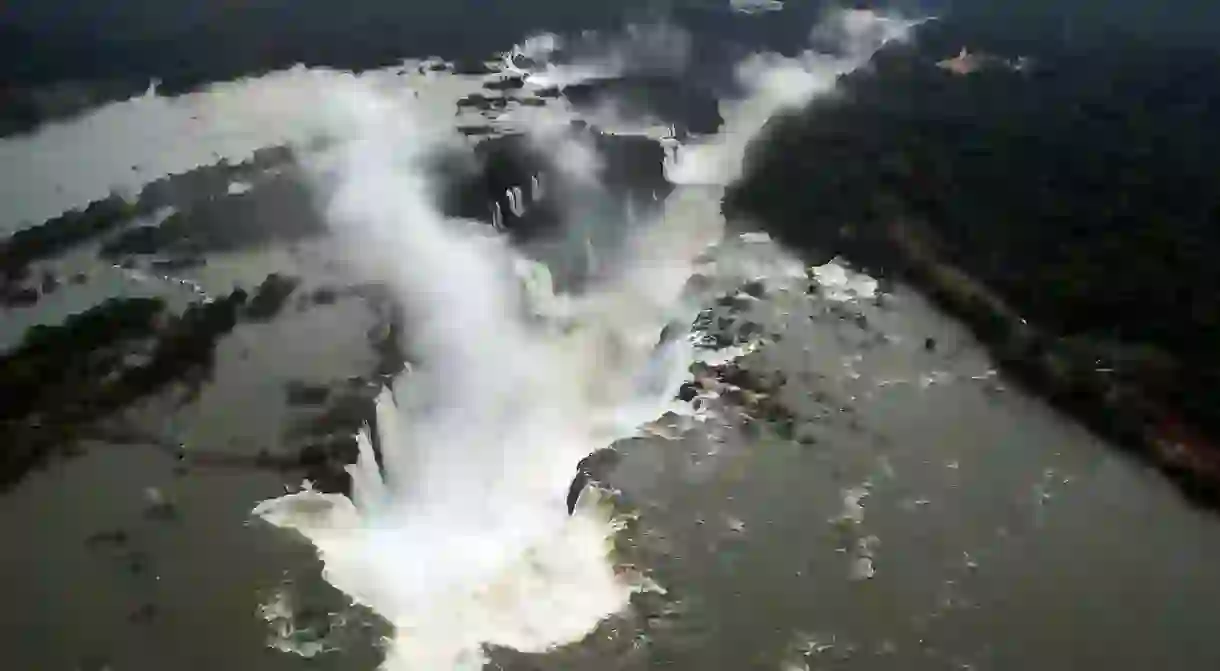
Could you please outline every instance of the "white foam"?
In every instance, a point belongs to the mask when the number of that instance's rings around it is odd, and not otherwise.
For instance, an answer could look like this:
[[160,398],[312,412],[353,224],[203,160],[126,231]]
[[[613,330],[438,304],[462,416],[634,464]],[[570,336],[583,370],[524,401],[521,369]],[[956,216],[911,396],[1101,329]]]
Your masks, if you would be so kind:
[[842,261],[835,260],[822,265],[811,268],[811,272],[818,285],[820,294],[827,300],[845,302],[860,299],[875,298],[879,284],[876,279],[862,273],[855,272],[846,267]]
[[227,191],[228,195],[239,195],[249,191],[254,187],[250,182],[234,181],[229,184]]

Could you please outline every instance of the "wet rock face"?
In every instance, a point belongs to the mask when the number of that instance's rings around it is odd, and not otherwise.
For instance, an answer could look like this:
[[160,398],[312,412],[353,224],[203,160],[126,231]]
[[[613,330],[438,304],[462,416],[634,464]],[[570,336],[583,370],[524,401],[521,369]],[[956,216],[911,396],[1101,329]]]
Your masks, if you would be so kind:
[[[312,482],[315,488],[321,491],[349,493],[351,485],[350,477],[346,470],[347,465],[354,464],[358,457],[358,448],[354,435],[336,435],[320,438],[305,444],[298,452],[298,467],[304,471],[304,476]],[[368,410],[372,411],[371,401]]]
[[460,126],[458,129],[459,132],[468,137],[477,137],[481,136],[492,135],[496,133],[496,129],[489,125],[470,125],[468,126]]
[[484,111],[488,111],[493,109],[502,108],[506,105],[506,100],[501,96],[490,96],[478,93],[474,93],[459,99],[456,104],[459,109],[464,108],[474,108]]
[[605,163],[601,176],[608,189],[615,193],[628,194],[650,198],[655,191],[658,199],[663,199],[672,189],[664,174],[664,151],[658,142],[649,138],[628,135],[620,136],[604,134],[593,128],[590,132],[592,141]]
[[[328,393],[324,400],[320,394],[308,400],[319,402],[302,409],[307,411],[291,425],[285,435],[285,440],[296,453],[290,462],[281,465],[299,471],[321,491],[347,493],[350,489],[350,478],[345,467],[355,462],[358,455],[355,433],[363,426],[370,426],[375,451],[379,449],[376,443],[376,426],[375,397],[380,388],[377,384],[361,384],[351,388]],[[276,464],[268,456],[268,465]]]
[[272,273],[258,287],[246,308],[245,314],[249,318],[256,321],[267,321],[273,319],[283,308],[291,295],[300,283],[300,279]]
[[[475,161],[472,166],[453,159],[440,169],[444,181],[442,204],[449,215],[478,219],[491,224],[493,203],[500,205],[504,228],[527,239],[558,225],[556,205],[552,197],[557,190],[545,188],[548,183],[562,184],[566,176],[556,172],[547,157],[523,135],[507,135],[483,140],[475,147]],[[570,131],[576,139],[588,142],[598,153],[604,165],[601,175],[613,199],[631,194],[651,202],[654,191],[660,199],[672,188],[664,178],[663,149],[649,138],[605,135],[587,127],[575,127]],[[509,194],[515,188],[522,191],[524,214],[515,214]],[[540,179],[543,193],[541,200],[533,198],[534,178]]]
[[311,294],[310,298],[315,305],[330,305],[335,303],[338,299],[339,294],[336,289],[329,287],[320,287]]
[[482,85],[485,89],[504,92],[518,90],[524,87],[524,78],[514,75],[512,76],[502,76],[496,79],[490,80]]
[[562,93],[578,110],[593,110],[612,101],[632,119],[655,118],[674,125],[683,133],[710,134],[717,133],[723,123],[717,99],[707,91],[694,87],[682,79],[657,76],[633,76],[592,81],[564,87]]
[[[601,164],[600,178],[604,191],[576,183],[570,176],[555,168],[546,154],[528,138],[519,134],[486,138],[475,146],[473,161],[465,156],[439,156],[433,173],[440,175],[441,208],[447,215],[480,221],[501,227],[522,246],[550,264],[558,282],[566,283],[581,273],[568,269],[574,255],[570,249],[552,250],[552,256],[532,243],[541,243],[561,231],[573,235],[588,234],[590,244],[600,250],[603,245],[614,245],[623,230],[617,225],[628,217],[628,200],[637,215],[644,216],[673,189],[664,177],[663,152],[659,144],[649,138],[607,135],[582,124],[569,130],[573,140],[585,143],[598,153]],[[565,218],[572,216],[583,220],[598,219],[583,233],[564,226]],[[470,134],[482,133],[482,129],[472,128]]]
[[33,306],[39,301],[40,295],[37,289],[32,287],[16,285],[0,285],[0,306],[12,308],[20,308]]
[[453,73],[459,75],[480,75],[491,74],[497,71],[487,66],[483,60],[475,59],[459,59],[453,63]]
[[58,277],[52,271],[43,271],[40,286],[42,294],[46,295],[54,293],[59,287],[61,283]]
[[[474,164],[453,165],[445,172],[446,182],[443,190],[442,205],[448,215],[480,220],[491,224],[498,220],[504,228],[519,237],[528,238],[548,230],[554,230],[560,222],[556,204],[551,198],[534,199],[533,180],[538,179],[545,184],[550,178],[550,167],[544,156],[523,136],[511,135],[486,139],[476,146]],[[521,191],[524,207],[514,208],[509,195],[515,188]],[[499,207],[499,215],[493,209]]]

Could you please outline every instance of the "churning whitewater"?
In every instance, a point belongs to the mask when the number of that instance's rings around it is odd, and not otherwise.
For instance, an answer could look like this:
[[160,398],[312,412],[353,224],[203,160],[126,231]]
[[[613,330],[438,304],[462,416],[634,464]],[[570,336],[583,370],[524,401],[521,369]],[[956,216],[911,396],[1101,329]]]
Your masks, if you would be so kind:
[[[742,67],[759,83],[748,100],[726,104],[724,135],[704,139],[667,172],[677,185],[652,221],[634,222],[611,268],[601,266],[578,295],[556,294],[547,268],[514,249],[498,230],[474,222],[448,219],[438,212],[426,159],[457,135],[413,113],[408,98],[388,97],[355,81],[334,89],[321,111],[327,144],[300,152],[329,220],[360,272],[393,287],[408,317],[405,347],[414,363],[377,399],[376,436],[361,431],[350,497],[306,490],[259,504],[253,513],[275,525],[300,532],[317,548],[327,581],[392,624],[384,670],[479,669],[486,663],[485,644],[537,652],[582,639],[608,616],[625,609],[633,591],[650,588],[644,575],[617,570],[610,555],[617,524],[611,504],[595,490],[586,491],[570,518],[564,500],[578,460],[627,436],[668,410],[697,353],[694,335],[666,325],[690,325],[709,293],[742,280],[742,268],[757,272],[758,265],[716,262],[715,248],[722,235],[721,188],[739,167],[746,142],[776,110],[833,88],[834,75],[862,65],[885,42],[903,37],[913,24],[858,11],[834,15],[841,53],[822,57],[811,52],[798,59],[760,58]],[[582,173],[596,181],[596,152],[574,136],[552,134],[542,143],[568,175]],[[562,66],[547,63],[545,80],[563,76]],[[698,273],[705,280],[696,292],[689,280]]]

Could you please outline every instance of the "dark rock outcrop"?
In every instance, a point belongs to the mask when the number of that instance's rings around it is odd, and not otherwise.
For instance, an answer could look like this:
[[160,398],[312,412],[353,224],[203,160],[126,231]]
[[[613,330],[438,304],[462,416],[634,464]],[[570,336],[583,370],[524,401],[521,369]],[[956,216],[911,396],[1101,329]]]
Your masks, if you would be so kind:
[[495,98],[478,93],[474,93],[459,99],[456,104],[458,108],[473,107],[482,110],[489,110],[493,108]]
[[153,259],[149,265],[151,269],[158,272],[171,273],[206,265],[206,258],[200,254],[186,254],[184,255]]
[[483,86],[486,89],[496,91],[505,92],[518,90],[524,87],[524,80],[521,76],[513,75],[506,75],[485,82]]
[[475,137],[495,134],[496,130],[493,126],[483,124],[485,125],[477,125],[461,126],[457,128],[459,132],[468,137]]
[[11,308],[20,308],[33,306],[39,301],[40,297],[38,290],[32,287],[9,284],[0,284],[0,306]]
[[708,91],[692,85],[684,79],[658,76],[634,76],[590,81],[563,87],[562,93],[578,110],[591,110],[612,102],[629,118],[657,118],[675,125],[682,133],[710,134],[718,132],[723,123],[717,98]]
[[259,285],[245,310],[245,316],[256,321],[268,321],[276,317],[286,304],[288,299],[300,283],[298,278],[272,273]]
[[[629,200],[637,215],[644,216],[673,189],[664,176],[664,152],[656,141],[644,137],[610,135],[580,123],[566,131],[595,150],[601,162],[598,188],[555,169],[545,152],[524,135],[513,134],[486,138],[475,145],[474,160],[438,160],[434,174],[441,175],[441,206],[447,215],[493,223],[497,218],[505,230],[521,245],[550,264],[559,283],[577,282],[584,269],[579,260],[587,251],[581,236],[597,249],[611,254],[626,231],[621,224],[627,218]],[[580,241],[576,244],[544,246],[541,242],[556,239],[557,232]],[[563,226],[574,202],[585,211],[566,220],[577,226]]]
[[324,404],[330,395],[329,386],[310,384],[298,381],[293,381],[286,385],[286,394],[289,405],[298,406],[316,406]]
[[496,70],[489,68],[483,60],[475,59],[461,59],[454,62],[452,72],[458,75],[470,75],[475,76],[495,73]]

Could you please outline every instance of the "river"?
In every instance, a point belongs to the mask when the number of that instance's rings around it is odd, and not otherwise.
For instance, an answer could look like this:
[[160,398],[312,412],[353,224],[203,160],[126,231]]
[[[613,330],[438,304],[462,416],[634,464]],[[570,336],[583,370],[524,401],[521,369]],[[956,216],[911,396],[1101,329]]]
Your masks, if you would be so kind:
[[[773,383],[751,394],[703,395],[704,421],[667,414],[616,447],[595,473],[627,518],[616,540],[620,557],[656,583],[584,639],[543,655],[491,649],[491,664],[500,669],[1079,669],[1220,668],[1214,604],[1220,603],[1220,539],[1214,513],[1191,506],[1165,477],[1009,383],[970,334],[904,284],[884,281],[879,292],[831,291],[845,262],[824,270],[821,290],[803,280],[714,308],[709,334],[760,336],[737,366]],[[301,297],[351,281],[342,269],[352,250],[325,236],[207,253],[209,263],[158,281],[95,260],[92,246],[47,263],[60,277],[85,270],[89,281],[44,297],[36,307],[1,311],[0,339],[10,347],[32,323],[54,324],[108,295],[161,295],[176,309],[197,298],[182,277],[216,297],[274,271],[302,277],[302,284],[278,318],[240,323],[217,346],[214,363],[193,394],[155,394],[126,409],[123,438],[83,441],[71,458],[55,458],[0,495],[0,588],[6,596],[3,666],[17,670],[140,671],[319,669],[354,671],[378,668],[388,625],[329,585],[311,545],[250,515],[255,504],[298,487],[301,470],[268,468],[268,458],[296,459],[302,430],[317,413],[284,394],[293,383],[325,386],[333,408],[350,392],[367,391],[381,355],[375,345],[387,315],[358,291],[323,301]],[[274,117],[310,103],[332,76],[296,70],[220,91],[173,98],[146,95],[28,137],[0,139],[1,173],[9,176],[7,229],[102,197],[112,185],[136,192],[156,177],[211,163],[213,150],[240,162],[257,148],[293,141],[309,129],[305,113],[282,125]],[[413,66],[369,77],[388,86],[427,87],[427,107],[448,122],[454,101],[480,85],[457,76],[419,73]],[[757,15],[770,25],[812,14],[807,6],[710,21],[750,45],[754,28],[730,28]],[[713,217],[720,187],[680,186],[669,203],[692,197]],[[187,137],[175,133],[193,115],[202,116],[203,130]],[[187,192],[177,204],[185,211],[199,206]],[[241,197],[246,185],[213,198]]]

